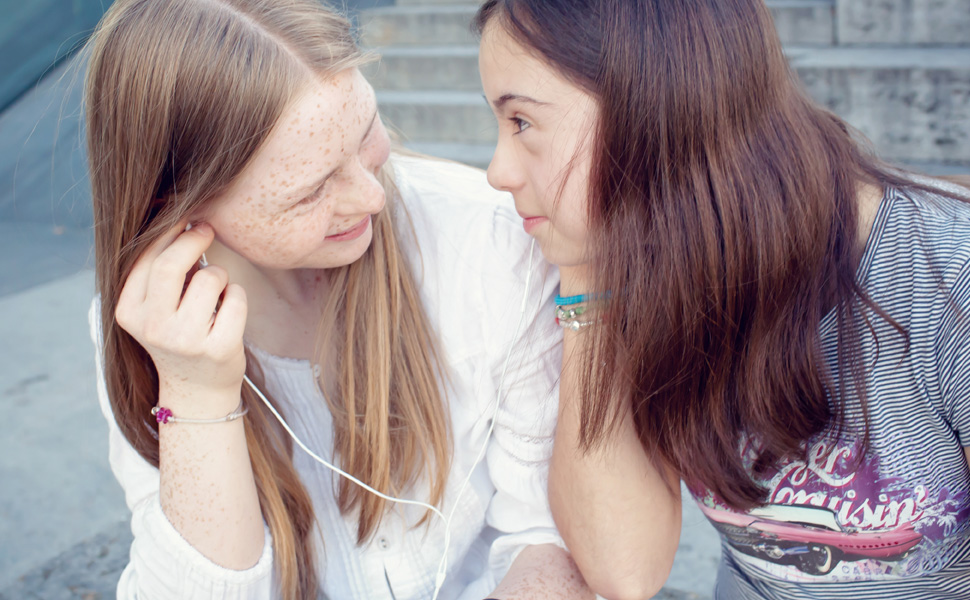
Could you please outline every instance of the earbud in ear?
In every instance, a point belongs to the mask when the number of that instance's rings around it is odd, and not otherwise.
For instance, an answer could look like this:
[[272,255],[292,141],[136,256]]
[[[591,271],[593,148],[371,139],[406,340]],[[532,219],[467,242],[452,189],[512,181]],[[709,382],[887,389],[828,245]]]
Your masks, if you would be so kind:
[[[199,261],[200,269],[208,267],[208,262],[205,253],[203,252]],[[185,230],[186,232],[192,229],[192,224],[190,221],[186,226]]]

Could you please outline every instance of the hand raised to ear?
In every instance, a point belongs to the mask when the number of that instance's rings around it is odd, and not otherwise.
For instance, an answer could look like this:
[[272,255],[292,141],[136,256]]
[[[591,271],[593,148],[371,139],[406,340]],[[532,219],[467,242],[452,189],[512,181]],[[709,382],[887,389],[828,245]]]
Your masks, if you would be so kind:
[[118,324],[142,345],[151,357],[158,372],[160,386],[176,390],[179,396],[195,396],[194,391],[226,391],[240,388],[245,368],[243,337],[247,315],[246,295],[241,286],[229,283],[228,273],[220,267],[210,266],[193,272],[202,255],[214,240],[214,230],[205,222],[186,231],[184,222],[156,240],[137,260],[120,294],[115,314]]

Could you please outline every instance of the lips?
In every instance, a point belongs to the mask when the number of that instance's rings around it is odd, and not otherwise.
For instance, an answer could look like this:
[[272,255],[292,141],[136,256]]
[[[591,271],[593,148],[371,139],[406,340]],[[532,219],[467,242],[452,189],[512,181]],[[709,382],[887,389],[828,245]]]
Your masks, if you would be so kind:
[[371,220],[370,214],[359,223],[350,229],[343,232],[326,237],[326,240],[331,241],[347,241],[355,239],[361,236],[369,227]]
[[523,217],[523,225],[526,232],[530,234],[541,224],[549,220],[545,217]]

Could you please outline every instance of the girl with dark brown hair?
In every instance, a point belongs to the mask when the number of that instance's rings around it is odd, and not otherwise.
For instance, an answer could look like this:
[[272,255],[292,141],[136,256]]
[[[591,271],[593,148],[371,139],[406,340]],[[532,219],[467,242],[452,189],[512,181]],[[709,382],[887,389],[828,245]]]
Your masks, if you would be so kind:
[[680,531],[680,480],[685,483],[724,541],[716,598],[740,598],[970,598],[970,211],[966,189],[899,170],[877,160],[843,121],[810,100],[787,63],[768,10],[761,0],[487,0],[478,12],[483,89],[499,123],[498,145],[487,175],[492,186],[512,193],[525,227],[562,274],[555,318],[565,330],[559,417],[549,488],[555,521],[590,587],[607,598],[649,598],[669,574]]
[[[190,599],[441,598],[588,597],[555,531],[544,490],[555,416],[559,331],[537,312],[547,309],[557,280],[517,226],[510,199],[489,189],[482,172],[451,163],[393,156],[372,89],[356,68],[367,58],[355,46],[347,20],[313,0],[116,0],[91,40],[85,107],[95,218],[98,297],[92,309],[92,334],[98,349],[100,399],[110,430],[111,463],[132,511],[132,556],[118,586],[119,598]],[[310,457],[310,452],[370,487],[366,489]]]

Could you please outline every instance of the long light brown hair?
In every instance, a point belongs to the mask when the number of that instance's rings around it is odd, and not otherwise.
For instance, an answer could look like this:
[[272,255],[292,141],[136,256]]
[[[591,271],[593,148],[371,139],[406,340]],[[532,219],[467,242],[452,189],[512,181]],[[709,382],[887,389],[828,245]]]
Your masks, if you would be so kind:
[[[870,318],[888,318],[860,287],[855,276],[861,253],[857,194],[860,184],[928,189],[879,161],[843,121],[811,100],[788,65],[767,7],[759,0],[487,0],[476,17],[480,33],[492,22],[599,102],[589,198],[590,252],[594,289],[614,291],[605,326],[591,328],[582,387],[581,442],[586,449],[608,437],[618,417],[632,405],[634,425],[647,454],[678,472],[689,484],[705,487],[731,506],[745,509],[764,502],[766,491],[758,480],[786,458],[804,458],[806,441],[823,432],[843,431],[845,400],[850,393],[866,407],[858,332]],[[837,319],[838,377],[827,368],[820,349],[819,325],[832,309]],[[740,451],[749,433],[756,437],[756,455],[749,465]],[[868,442],[868,427],[850,433]]]
[[[117,0],[108,11],[91,40],[85,98],[87,137],[94,205],[96,256],[106,382],[113,412],[123,434],[148,462],[159,465],[157,423],[149,416],[159,394],[157,373],[147,352],[114,322],[117,299],[135,261],[150,244],[190,213],[196,213],[225,190],[256,153],[288,105],[314,77],[325,78],[367,60],[356,46],[347,20],[313,0]],[[427,475],[431,503],[441,503],[450,463],[450,441],[435,341],[395,230],[394,186],[387,182],[388,208],[374,219],[373,244],[360,260],[332,272],[333,291],[328,301],[335,321],[319,324],[329,335],[338,364],[337,383],[325,389],[334,418],[335,450],[343,469],[379,490],[398,494]],[[284,598],[315,598],[318,586],[312,536],[314,517],[310,499],[294,468],[291,443],[259,399],[245,386],[242,401],[251,409],[246,419],[246,436],[263,514],[272,534],[281,591]],[[371,537],[385,512],[385,501],[341,480],[337,501],[344,514],[359,509],[358,543]],[[249,354],[247,371],[257,384],[263,382],[257,361]]]

